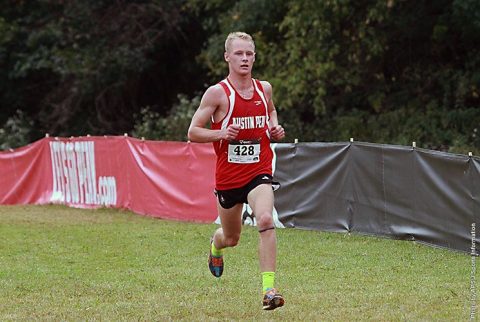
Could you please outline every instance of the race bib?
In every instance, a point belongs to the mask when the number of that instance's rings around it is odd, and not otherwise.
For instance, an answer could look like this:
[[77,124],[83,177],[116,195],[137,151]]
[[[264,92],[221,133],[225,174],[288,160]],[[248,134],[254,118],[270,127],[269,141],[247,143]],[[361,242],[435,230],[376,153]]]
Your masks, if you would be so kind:
[[260,161],[260,143],[257,141],[233,141],[229,143],[228,150],[228,162],[233,163],[247,164],[250,163],[256,163]]

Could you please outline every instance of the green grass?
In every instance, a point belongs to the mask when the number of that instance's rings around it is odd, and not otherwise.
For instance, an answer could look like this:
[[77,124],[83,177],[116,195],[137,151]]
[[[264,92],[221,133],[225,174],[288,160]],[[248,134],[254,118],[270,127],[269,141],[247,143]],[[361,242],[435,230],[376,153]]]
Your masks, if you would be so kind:
[[269,312],[261,310],[261,279],[258,271],[257,252],[258,233],[251,227],[245,227],[239,246],[226,252],[226,266],[223,278],[215,279],[208,270],[206,260],[209,238],[217,225],[175,222],[150,218],[112,209],[85,210],[54,206],[1,206],[0,211],[0,320],[101,320],[106,321],[225,320],[260,321],[264,320],[303,321],[391,320],[398,321],[429,320],[468,320],[470,312],[470,282],[471,258],[467,255],[408,242],[363,236],[287,229],[278,230],[278,255],[277,286],[287,299],[285,307]]

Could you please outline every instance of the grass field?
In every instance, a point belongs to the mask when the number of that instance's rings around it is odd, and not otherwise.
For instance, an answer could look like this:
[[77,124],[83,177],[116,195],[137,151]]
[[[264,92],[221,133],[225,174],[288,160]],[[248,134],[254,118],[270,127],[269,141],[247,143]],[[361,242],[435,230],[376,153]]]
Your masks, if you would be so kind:
[[85,210],[54,206],[0,206],[0,320],[50,320],[155,321],[175,320],[308,321],[390,320],[398,321],[437,320],[469,320],[471,258],[467,255],[408,242],[354,235],[285,229],[277,230],[279,247],[277,286],[286,298],[286,305],[274,311],[261,311],[261,280],[258,272],[257,253],[258,234],[253,227],[245,227],[240,244],[226,253],[226,265],[223,277],[215,280],[208,270],[206,261],[210,236],[217,225],[174,222],[150,218],[112,209]]

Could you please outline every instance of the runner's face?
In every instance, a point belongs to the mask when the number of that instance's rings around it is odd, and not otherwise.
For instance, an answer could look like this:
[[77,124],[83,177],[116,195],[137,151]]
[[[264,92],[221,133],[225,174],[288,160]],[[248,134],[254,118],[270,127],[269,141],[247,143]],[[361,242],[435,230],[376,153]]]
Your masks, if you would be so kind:
[[231,71],[233,71],[241,75],[247,75],[251,73],[253,65],[255,58],[254,46],[250,41],[242,39],[237,38],[232,41],[225,55],[225,59],[228,63]]

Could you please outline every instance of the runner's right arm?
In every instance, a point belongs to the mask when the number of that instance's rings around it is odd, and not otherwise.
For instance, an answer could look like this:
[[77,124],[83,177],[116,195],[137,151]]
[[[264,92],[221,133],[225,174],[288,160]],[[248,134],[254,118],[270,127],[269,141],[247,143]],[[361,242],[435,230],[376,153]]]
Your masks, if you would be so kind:
[[193,142],[204,143],[225,140],[232,140],[237,136],[240,129],[238,126],[231,125],[224,129],[218,130],[212,130],[205,127],[207,123],[211,120],[212,116],[217,116],[214,114],[226,114],[226,111],[222,113],[219,109],[222,103],[221,101],[225,96],[223,89],[219,86],[210,86],[203,96],[199,106],[192,119],[188,132],[188,139]]

